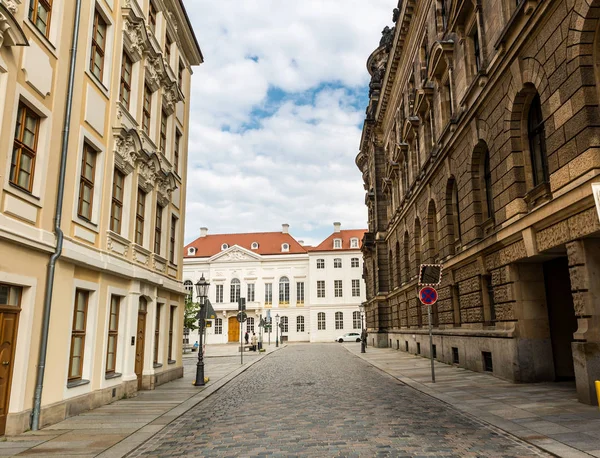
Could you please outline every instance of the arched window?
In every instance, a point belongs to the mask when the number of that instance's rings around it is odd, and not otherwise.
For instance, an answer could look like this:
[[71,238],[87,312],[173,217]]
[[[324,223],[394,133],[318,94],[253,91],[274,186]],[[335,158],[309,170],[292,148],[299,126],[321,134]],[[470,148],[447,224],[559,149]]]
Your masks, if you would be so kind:
[[458,191],[458,187],[455,179],[452,176],[448,181],[446,192],[446,215],[447,235],[448,239],[447,243],[449,248],[449,253],[453,255],[461,244],[461,226],[459,208]]
[[296,324],[297,332],[305,332],[305,320],[304,316],[297,316],[296,319]]
[[288,332],[289,325],[287,316],[282,316],[280,325],[281,327],[281,332]]
[[323,312],[319,312],[317,315],[317,320],[318,330],[326,330],[326,326],[325,313]]
[[389,251],[388,267],[389,265],[389,291],[393,290],[394,286],[394,275],[393,268],[394,264],[393,257],[393,253],[391,249]]
[[489,151],[487,147],[484,153],[483,168],[483,192],[485,196],[484,202],[485,204],[485,210],[484,214],[486,220],[493,218],[494,214],[493,196],[492,187],[492,179],[490,167],[490,158]]
[[184,288],[186,291],[186,299],[189,300],[193,300],[193,288],[194,286],[192,281],[190,280],[185,280],[184,284]]
[[335,312],[335,328],[336,330],[340,330],[344,328],[343,317],[343,312]]
[[397,285],[401,285],[402,283],[401,266],[401,260],[400,245],[398,241],[396,243],[395,252],[396,250],[395,256],[396,278]]
[[289,304],[290,290],[290,283],[288,278],[286,277],[281,277],[279,281],[279,304]]
[[[438,237],[437,220],[437,215],[435,203],[433,200],[430,200],[428,208],[427,228],[428,248],[428,258],[430,262],[435,262],[439,254],[438,250],[437,241]],[[419,269],[419,264],[417,264],[417,269]]]
[[530,155],[533,183],[534,187],[549,181],[548,172],[544,126],[539,93],[537,91],[530,104],[527,122]]
[[415,272],[418,272],[420,267],[421,261],[421,242],[422,240],[420,219],[417,217],[415,221],[414,234],[415,256]]
[[404,237],[404,278],[407,283],[410,279],[410,263],[409,250],[410,248],[409,235],[408,231],[406,231]]
[[235,278],[231,280],[230,291],[230,302],[235,303],[239,300],[240,296],[241,286],[240,280]]
[[377,295],[377,273],[375,260],[373,258],[372,263],[372,280],[373,292],[373,296]]

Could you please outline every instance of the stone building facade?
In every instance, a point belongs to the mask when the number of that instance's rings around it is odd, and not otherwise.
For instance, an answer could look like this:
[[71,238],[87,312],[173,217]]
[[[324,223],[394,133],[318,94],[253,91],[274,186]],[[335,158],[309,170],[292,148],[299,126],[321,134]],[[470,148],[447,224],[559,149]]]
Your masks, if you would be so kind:
[[[36,426],[46,425],[181,376],[183,372],[181,354],[185,291],[182,285],[182,262],[191,69],[202,62],[202,55],[181,0],[0,0],[0,328],[2,332],[0,408],[0,434],[15,434]],[[67,115],[67,98],[72,99],[70,119]]]
[[417,273],[420,263],[441,262],[444,267],[438,302],[433,308],[434,348],[436,359],[518,382],[575,379],[580,401],[595,404],[594,381],[600,379],[600,227],[590,184],[600,181],[599,40],[600,0],[501,0],[495,1],[401,0],[393,12],[394,27],[386,27],[379,45],[366,64],[371,75],[370,98],[356,163],[363,175],[370,226],[363,243],[367,297],[368,343],[429,356],[427,309],[417,301]]

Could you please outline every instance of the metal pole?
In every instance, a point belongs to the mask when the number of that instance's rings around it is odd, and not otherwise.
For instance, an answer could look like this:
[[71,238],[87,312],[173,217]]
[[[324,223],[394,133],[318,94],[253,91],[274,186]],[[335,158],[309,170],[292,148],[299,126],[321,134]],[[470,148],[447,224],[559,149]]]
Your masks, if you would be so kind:
[[199,339],[198,358],[196,374],[195,386],[204,386],[205,384],[204,372],[203,349],[203,337],[205,320],[206,308],[206,298],[201,298],[202,302],[200,311],[199,326]]
[[[243,345],[243,340],[242,325],[243,321],[240,321],[240,347],[241,363],[243,366],[243,354],[244,350]],[[240,318],[242,318],[242,315],[240,315]]]
[[366,330],[364,324],[364,319],[363,321],[364,314],[365,313],[361,312],[361,325],[362,329],[361,336],[361,353],[366,353]]
[[279,327],[279,323],[276,323],[276,347],[280,346],[279,345],[279,341],[278,339],[279,335],[279,331],[278,329]]
[[432,328],[432,320],[431,305],[428,305],[428,311],[429,333],[430,350],[431,370],[431,374],[432,382],[435,383],[435,373],[434,364],[433,349]]

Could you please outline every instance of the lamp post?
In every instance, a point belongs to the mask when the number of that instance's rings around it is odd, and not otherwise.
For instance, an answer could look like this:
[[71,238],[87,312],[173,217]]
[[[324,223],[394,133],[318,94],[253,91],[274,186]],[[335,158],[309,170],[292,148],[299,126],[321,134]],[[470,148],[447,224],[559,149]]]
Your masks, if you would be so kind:
[[198,358],[195,383],[193,384],[196,386],[205,386],[203,352],[203,337],[206,314],[206,301],[208,293],[209,283],[205,279],[203,273],[200,279],[195,285],[197,297],[200,304],[200,309],[197,316],[199,323],[199,339]]
[[363,319],[365,314],[365,306],[366,305],[362,304],[359,306],[361,317],[361,329],[362,327],[361,336],[361,353],[366,353],[366,331],[364,321]]
[[278,314],[277,313],[275,317],[276,319],[276,347],[280,346],[279,345],[279,330],[278,332],[279,326],[279,320],[280,318]]

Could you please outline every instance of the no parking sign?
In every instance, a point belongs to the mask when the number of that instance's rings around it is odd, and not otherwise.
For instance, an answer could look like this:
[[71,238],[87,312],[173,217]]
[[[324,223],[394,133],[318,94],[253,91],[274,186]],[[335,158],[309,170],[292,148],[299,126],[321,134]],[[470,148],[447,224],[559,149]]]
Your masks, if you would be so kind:
[[429,286],[422,288],[419,292],[419,298],[422,304],[427,305],[432,305],[436,303],[438,299],[438,294],[435,288]]

